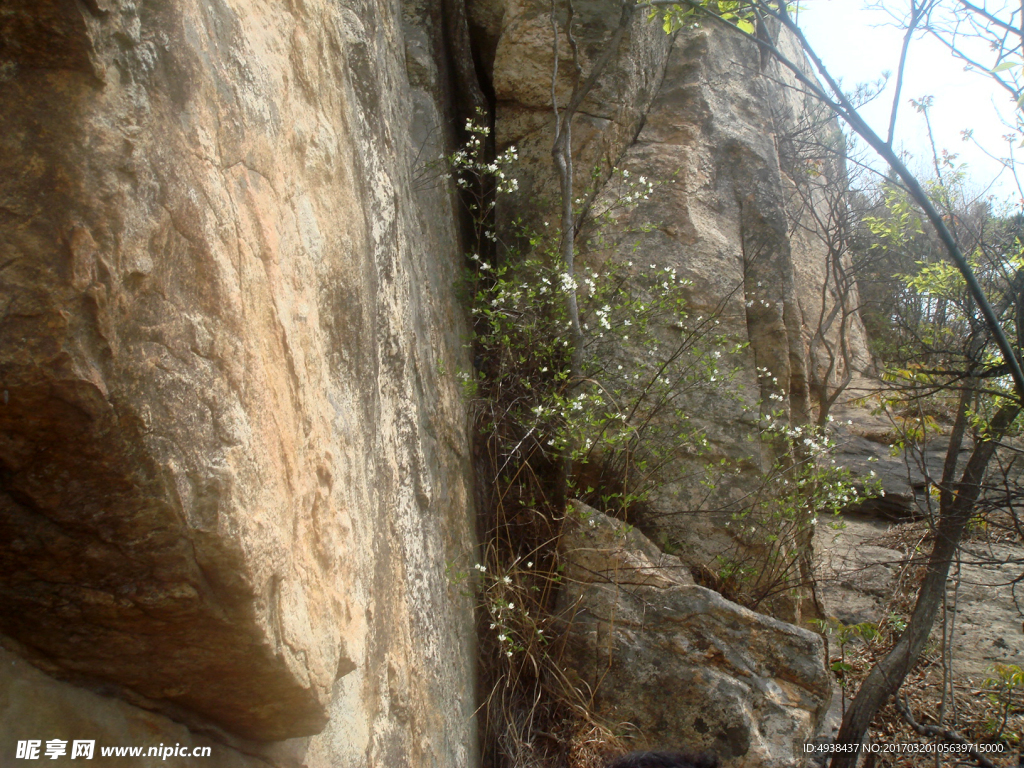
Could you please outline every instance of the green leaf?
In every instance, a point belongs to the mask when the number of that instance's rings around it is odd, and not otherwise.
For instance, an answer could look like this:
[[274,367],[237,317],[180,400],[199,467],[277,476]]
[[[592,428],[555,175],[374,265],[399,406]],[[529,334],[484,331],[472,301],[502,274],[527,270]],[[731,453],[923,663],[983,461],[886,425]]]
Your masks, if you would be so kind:
[[1021,62],[1004,62],[996,67],[989,71],[993,74],[1009,70],[1010,69],[1021,66]]
[[744,19],[741,19],[736,22],[736,26],[744,33],[750,35],[755,35],[755,29],[754,24],[749,21]]

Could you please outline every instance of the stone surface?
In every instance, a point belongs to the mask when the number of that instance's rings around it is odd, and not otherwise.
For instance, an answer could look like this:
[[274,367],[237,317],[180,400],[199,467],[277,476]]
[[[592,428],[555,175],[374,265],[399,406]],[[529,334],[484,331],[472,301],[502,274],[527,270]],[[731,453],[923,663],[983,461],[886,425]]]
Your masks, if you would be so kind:
[[[17,742],[24,740],[41,741],[40,758],[53,766],[74,766],[83,764],[81,755],[72,759],[74,740],[94,741],[93,756],[87,765],[97,768],[110,768],[141,760],[134,757],[102,755],[103,748],[142,748],[144,757],[152,746],[178,748],[179,754],[162,759],[154,757],[148,761],[175,768],[194,768],[204,765],[215,765],[219,768],[269,768],[298,765],[293,761],[259,757],[190,731],[183,725],[167,718],[130,705],[118,699],[109,698],[52,679],[8,651],[0,649],[0,765],[32,764],[16,757]],[[60,758],[45,757],[45,745],[48,740],[65,740],[66,753]],[[208,756],[190,756],[196,748],[209,748]],[[188,751],[189,757],[180,757],[181,751]]]
[[[552,76],[554,61],[554,38],[551,25],[551,3],[540,0],[470,0],[470,11],[488,40],[496,36],[493,61],[484,62],[492,74],[492,86],[496,100],[495,131],[498,149],[515,144],[521,157],[520,192],[504,203],[500,214],[505,218],[519,217],[530,226],[537,226],[557,208],[558,183],[551,158],[553,137]],[[660,84],[671,42],[658,23],[648,22],[643,12],[635,13],[619,49],[580,107],[573,128],[574,185],[581,197],[592,195],[595,178],[602,183],[637,135]],[[586,74],[606,47],[620,20],[619,0],[586,0],[574,3],[575,13],[574,33],[579,44],[581,66]],[[565,106],[571,95],[575,77],[571,49],[564,34],[565,16],[560,12],[558,76],[553,85],[559,105]]]
[[[1023,547],[1007,544],[989,544],[976,540],[968,540],[963,547],[959,580],[954,565],[948,583],[950,607],[955,600],[957,615],[953,629],[952,669],[955,676],[971,678],[978,685],[988,675],[993,663],[1018,663],[1024,656],[1024,633],[1013,583],[1020,575],[1020,563],[1024,556]],[[819,531],[816,549],[821,555],[820,580],[822,596],[827,613],[848,624],[870,621],[876,623],[886,618],[903,558],[902,552],[885,545],[884,535],[892,526],[891,522],[865,518],[861,515],[844,515],[844,528],[837,532]],[[941,614],[934,631],[935,643],[941,642]],[[926,534],[922,527],[917,536]]]
[[802,765],[802,746],[814,736],[831,698],[831,682],[820,637],[808,631],[744,609],[712,591],[691,583],[677,558],[661,554],[649,540],[594,510],[578,505],[579,525],[565,540],[566,587],[559,601],[568,632],[566,660],[582,681],[592,687],[597,714],[614,723],[630,723],[640,748],[668,748],[679,745],[716,751],[729,767],[767,768]]
[[[749,346],[729,361],[736,374],[725,394],[718,385],[688,396],[685,408],[702,426],[716,456],[729,457],[745,469],[739,478],[726,479],[710,497],[698,481],[700,472],[683,458],[673,464],[651,501],[655,514],[640,522],[653,534],[676,539],[685,562],[707,564],[733,544],[723,525],[756,485],[774,456],[755,440],[759,412],[779,403],[786,417],[799,424],[813,416],[810,366],[823,367],[822,358],[810,359],[809,344],[823,314],[837,301],[833,283],[826,285],[825,250],[820,227],[807,208],[825,205],[821,184],[846,178],[841,165],[832,164],[815,177],[807,172],[808,159],[793,149],[793,135],[805,128],[808,105],[789,73],[762,59],[755,46],[710,25],[665,37],[659,23],[635,17],[616,62],[583,106],[574,127],[576,194],[602,208],[611,207],[620,185],[605,183],[613,166],[662,183],[633,210],[620,210],[603,234],[615,261],[635,263],[634,272],[670,268],[693,284],[687,296],[692,317],[714,317],[729,340]],[[555,195],[550,156],[552,35],[547,5],[526,0],[507,0],[502,16],[494,11],[495,2],[475,4],[480,25],[498,36],[493,69],[498,146],[517,143],[527,171],[521,196],[535,208]],[[576,33],[585,73],[613,31],[617,2],[577,3]],[[860,319],[852,315],[847,329],[851,369],[865,369],[871,365]],[[563,105],[571,92],[572,63],[565,57],[554,89]],[[513,199],[510,212],[532,222],[537,211]],[[604,247],[580,258],[598,266],[610,252]],[[678,338],[678,329],[667,328],[666,339]],[[636,234],[644,224],[655,224],[649,232]],[[562,32],[562,56],[570,56]],[[834,123],[819,132],[835,132]]]
[[[793,78],[772,63],[763,63],[754,46],[714,27],[682,31],[676,37],[661,87],[636,140],[620,162],[633,176],[670,180],[619,221],[624,230],[648,220],[659,225],[641,238],[635,253],[631,235],[617,259],[634,261],[640,268],[672,269],[693,283],[688,299],[692,316],[718,319],[720,332],[747,348],[727,362],[736,373],[726,397],[719,387],[711,387],[691,403],[689,410],[698,415],[715,452],[747,466],[740,479],[723,482],[711,498],[692,480],[664,484],[654,502],[659,514],[652,527],[680,541],[682,557],[689,562],[709,562],[730,544],[721,524],[729,517],[695,514],[699,509],[736,509],[774,457],[756,440],[758,412],[781,409],[783,418],[800,424],[813,415],[808,376],[809,344],[822,308],[824,245],[810,236],[794,237],[791,233],[814,226],[792,201],[794,177],[780,154],[780,141],[797,127],[804,104],[791,87]],[[858,322],[849,329],[855,365],[866,365],[866,345]]]
[[571,577],[590,581],[649,586],[663,588],[684,585],[693,585],[694,581],[688,569],[680,559],[664,552],[640,532],[578,501],[573,501],[573,507],[578,521],[578,528],[566,543],[570,558]]
[[424,169],[451,141],[459,73],[447,63],[452,10],[433,3],[221,0],[155,4],[123,0],[6,3],[0,23],[0,628],[22,644],[34,663],[57,676],[141,697],[169,712],[187,711],[241,737],[265,741],[323,733],[308,744],[308,764],[467,765],[474,744],[471,605],[444,577],[444,562],[472,552],[466,414],[455,373],[468,368],[461,312],[452,289],[460,256],[453,194]]
[[816,550],[819,556],[820,593],[827,613],[849,625],[867,621],[877,622],[884,617],[888,601],[892,597],[902,555],[899,551],[879,545],[877,540],[888,528],[887,523],[850,514],[835,521],[843,526],[839,531],[825,525],[816,532]]
[[[885,493],[874,495],[846,511],[895,523],[925,516],[929,508],[928,495],[930,487],[941,479],[948,440],[948,426],[937,425],[938,431],[922,450],[917,450],[910,456],[903,455],[896,446],[899,435],[899,425],[883,412],[877,412],[878,392],[885,389],[876,381],[858,376],[834,408],[838,462],[850,470],[854,477],[866,487],[878,486]],[[969,457],[972,444],[968,437],[958,458],[958,466],[962,469]]]

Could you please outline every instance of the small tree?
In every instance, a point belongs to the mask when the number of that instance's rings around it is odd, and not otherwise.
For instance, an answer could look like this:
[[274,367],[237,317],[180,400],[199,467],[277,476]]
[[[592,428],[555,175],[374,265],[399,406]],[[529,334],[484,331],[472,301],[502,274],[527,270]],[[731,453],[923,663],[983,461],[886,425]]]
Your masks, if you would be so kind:
[[855,363],[850,338],[858,321],[859,295],[857,281],[852,268],[851,251],[856,221],[849,200],[850,180],[846,169],[847,141],[829,109],[810,98],[795,128],[778,138],[780,161],[793,183],[789,209],[792,236],[802,234],[817,242],[824,252],[823,277],[820,288],[817,317],[810,320],[810,337],[808,347],[808,382],[818,428],[824,428],[829,421],[831,410],[851,382]]
[[[946,573],[941,565],[954,557],[963,534],[987,504],[992,491],[988,476],[1001,445],[1018,431],[1016,417],[1021,408],[1001,371],[985,327],[974,316],[974,303],[958,270],[932,251],[931,258],[919,260],[913,272],[895,277],[904,292],[915,298],[920,311],[911,322],[904,321],[899,347],[891,349],[897,359],[886,375],[897,392],[888,401],[924,413],[926,404],[937,402],[952,420],[941,475],[928,478],[939,493],[934,509],[929,496],[928,512],[935,521],[933,546],[913,617],[895,647],[863,684],[858,700],[864,701],[896,692],[892,681],[903,676],[915,662],[931,631],[927,612],[943,605]],[[971,264],[989,295],[1000,296],[995,308],[1009,330],[1016,330],[1019,288],[1016,284],[1022,254],[1017,235],[1007,238],[1006,227],[975,210],[961,217],[955,209],[950,214],[962,243],[970,243]],[[886,199],[889,216],[871,217],[869,225],[878,238],[878,249],[909,249],[927,253],[931,236],[903,217],[907,200],[891,189]],[[951,200],[951,186],[935,185],[937,200]],[[921,428],[913,431],[915,440],[922,443],[930,439],[923,416]],[[1018,486],[1019,480],[1004,473],[1004,485]],[[965,449],[970,453],[964,469],[957,462]]]
[[[643,0],[652,13],[661,13],[668,31],[704,18],[744,36],[793,74],[807,91],[829,107],[891,167],[893,182],[899,185],[930,225],[952,267],[958,272],[974,308],[970,316],[980,315],[980,326],[975,337],[979,355],[984,349],[988,372],[997,371],[1008,378],[1009,386],[999,391],[995,407],[962,472],[945,478],[946,498],[936,525],[936,538],[911,620],[891,651],[873,668],[845,716],[837,740],[852,747],[861,743],[876,712],[898,689],[923,650],[944,597],[946,577],[962,537],[973,514],[982,486],[983,478],[1000,440],[1011,431],[1024,401],[1024,371],[1021,367],[1020,343],[1012,344],[1005,329],[1005,317],[997,311],[939,206],[892,146],[901,95],[902,80],[911,41],[933,4],[930,0],[912,0],[896,79],[887,137],[883,138],[865,122],[852,98],[840,87],[795,22],[786,3],[775,0],[720,0],[714,3],[695,0]],[[790,35],[812,66],[817,78],[799,61],[794,61],[778,43],[778,34]],[[855,750],[837,753],[831,763],[834,768],[852,768],[858,759]],[[970,399],[963,394],[964,405],[956,411],[965,415],[954,425],[954,437],[965,428]]]

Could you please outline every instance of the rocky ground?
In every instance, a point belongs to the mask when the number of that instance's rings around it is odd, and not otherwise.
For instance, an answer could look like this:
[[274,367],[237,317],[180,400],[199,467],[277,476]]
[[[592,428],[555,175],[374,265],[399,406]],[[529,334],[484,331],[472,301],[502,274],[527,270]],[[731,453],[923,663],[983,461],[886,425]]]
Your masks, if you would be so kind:
[[[844,527],[840,530],[823,529],[817,540],[822,557],[822,594],[827,611],[845,624],[855,624],[866,621],[878,623],[892,616],[904,616],[912,605],[905,594],[914,585],[917,567],[912,558],[908,558],[906,548],[925,537],[927,530],[923,524],[897,524],[858,515],[848,515],[838,520]],[[955,674],[982,679],[994,663],[1020,663],[1024,656],[1024,633],[1022,629],[1024,590],[1013,581],[1021,576],[1024,548],[1019,544],[993,544],[977,536],[965,546],[958,575],[954,570],[950,579],[950,600],[957,608],[955,622],[951,622],[953,645],[952,661]]]
[[[881,627],[885,636],[870,644],[854,638],[842,649],[835,634],[830,637],[830,661],[851,664],[845,691],[838,686],[821,735],[824,740],[836,735],[843,714],[844,694],[848,702],[875,659],[885,652],[899,622],[910,614],[920,572],[911,554],[928,533],[925,522],[898,523],[860,515],[846,515],[837,520],[842,529],[822,529],[816,541],[821,558],[820,593],[827,613],[847,626],[868,622]],[[1024,653],[1020,591],[1012,582],[1021,575],[1024,549],[1020,544],[992,544],[977,536],[966,544],[958,573],[954,568],[950,581],[950,604],[956,607],[947,620],[946,630],[950,643],[947,659],[956,704],[948,704],[945,725],[975,742],[991,741],[1003,713],[991,697],[996,691],[988,681],[994,674],[994,664],[1022,664]],[[901,689],[919,722],[936,725],[941,704],[944,673],[942,647],[943,629],[940,618],[924,658]],[[877,717],[872,737],[880,744],[910,744],[930,741],[914,734],[891,705]],[[1013,692],[1004,734],[1009,733],[1007,752],[993,761],[998,766],[1016,766],[1024,722],[1024,702],[1019,688]],[[883,759],[878,765],[907,766],[924,765],[922,756]]]
[[[892,422],[856,402],[836,412],[842,462],[864,478],[877,477],[886,494],[820,527],[814,543],[819,557],[819,594],[827,614],[847,626],[869,622],[892,634],[911,612],[924,556],[928,551],[927,476],[941,474],[942,450],[938,443],[908,461],[892,454]],[[984,682],[993,675],[994,664],[1024,664],[1024,586],[1017,582],[1024,571],[1024,543],[993,526],[977,526],[964,544],[960,562],[951,569],[949,587],[950,612],[943,628],[940,616],[927,657],[904,686],[914,711],[925,722],[934,723],[942,700],[944,629],[949,641],[947,663],[956,693],[957,708],[951,725],[977,741],[991,736],[1002,716],[989,697],[993,688]],[[848,686],[851,696],[875,655],[885,651],[884,638],[871,645],[855,639],[842,650],[834,634],[830,643],[831,660],[851,663]],[[1016,744],[996,765],[1016,765],[1022,726],[1022,691],[1017,690],[1004,731],[1017,731]],[[916,739],[894,710],[883,714],[876,738]],[[836,733],[842,712],[842,689],[838,690],[828,717],[825,736]],[[918,765],[907,759],[881,764]]]

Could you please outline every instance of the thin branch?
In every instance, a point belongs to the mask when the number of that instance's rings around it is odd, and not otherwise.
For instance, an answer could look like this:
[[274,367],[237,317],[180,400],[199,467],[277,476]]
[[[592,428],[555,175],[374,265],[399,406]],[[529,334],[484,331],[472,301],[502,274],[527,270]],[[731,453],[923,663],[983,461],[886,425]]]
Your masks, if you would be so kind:
[[910,43],[917,26],[924,13],[924,6],[919,6],[916,0],[912,0],[911,7],[910,19],[903,39],[898,67],[894,93],[890,115],[886,144],[891,147],[893,142],[900,97],[902,89]]
[[913,717],[905,702],[901,701],[899,697],[894,697],[894,703],[903,718],[912,729],[921,735],[942,740],[948,743],[968,747],[967,755],[983,768],[1000,768],[991,761],[980,752],[978,746],[964,738],[954,731],[918,723]]
[[960,4],[969,11],[985,19],[993,25],[1001,28],[1010,33],[1017,35],[1018,37],[1022,36],[1021,30],[1014,27],[1001,20],[984,9],[973,4],[967,0],[960,0]]

